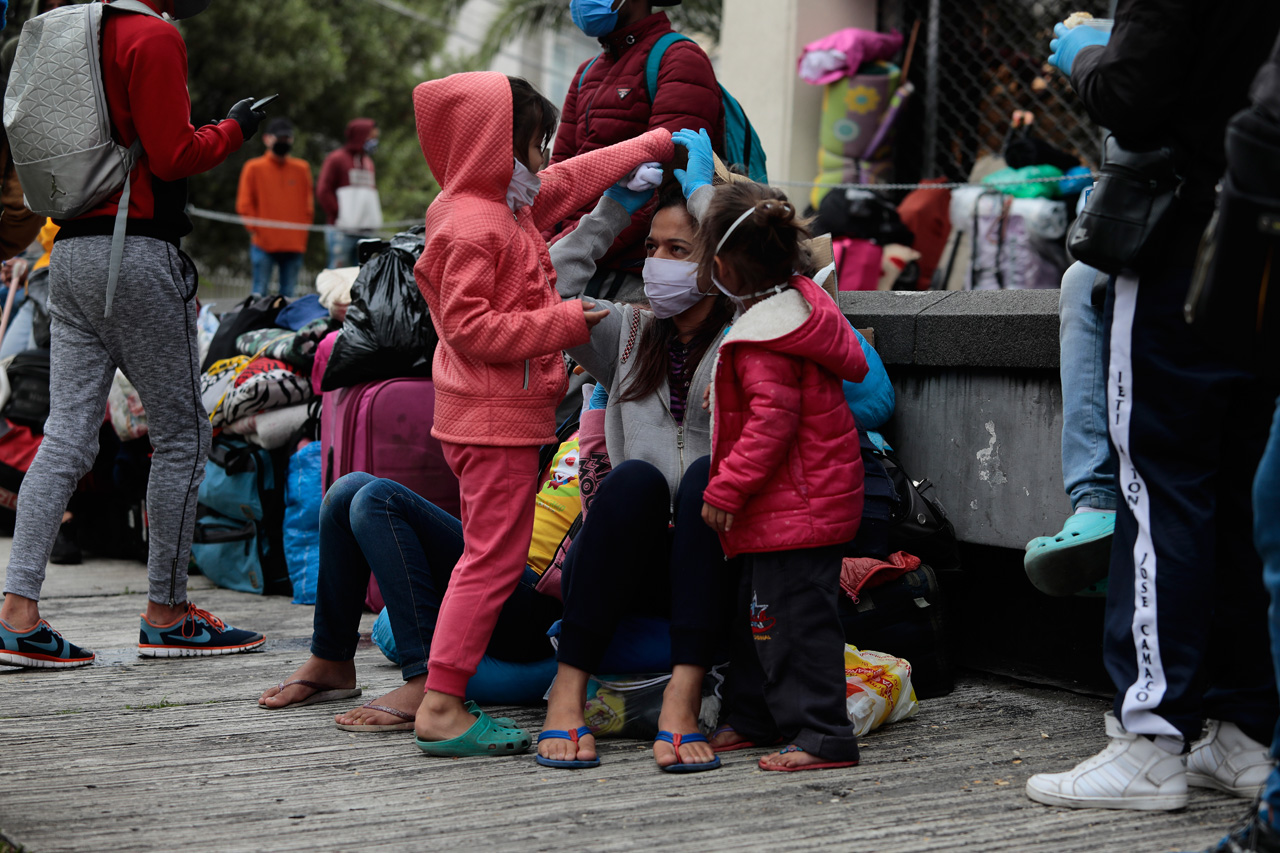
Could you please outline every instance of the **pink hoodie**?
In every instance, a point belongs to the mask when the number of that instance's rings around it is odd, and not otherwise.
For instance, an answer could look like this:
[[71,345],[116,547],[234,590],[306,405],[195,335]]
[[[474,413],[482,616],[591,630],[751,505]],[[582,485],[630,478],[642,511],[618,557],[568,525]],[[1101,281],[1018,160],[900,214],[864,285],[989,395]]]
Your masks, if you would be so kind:
[[442,190],[426,213],[426,247],[414,270],[440,339],[432,367],[436,397],[433,436],[443,441],[472,445],[525,446],[547,444],[555,439],[555,408],[567,390],[567,374],[560,350],[588,342],[589,336],[580,301],[561,302],[555,290],[556,275],[541,232],[593,199],[642,161],[669,161],[674,154],[669,130],[654,130],[626,142],[575,157],[540,172],[541,189],[532,206],[522,207],[514,215],[505,200],[513,170],[512,99],[508,78],[494,72],[472,72],[420,84],[413,91],[418,134],[425,157]]

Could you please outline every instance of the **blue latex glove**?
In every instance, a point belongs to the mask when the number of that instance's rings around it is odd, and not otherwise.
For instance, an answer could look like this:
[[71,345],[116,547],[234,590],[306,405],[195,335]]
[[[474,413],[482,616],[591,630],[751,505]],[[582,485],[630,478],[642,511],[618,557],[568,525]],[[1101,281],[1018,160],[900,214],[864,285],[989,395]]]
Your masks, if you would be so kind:
[[688,129],[682,129],[671,135],[673,142],[686,148],[688,152],[688,160],[687,169],[675,169],[674,173],[687,200],[699,187],[711,185],[714,177],[714,158],[711,140],[705,128],[696,133]]
[[606,190],[604,196],[612,199],[622,205],[630,214],[635,215],[652,197],[655,190],[649,189],[638,191],[630,190],[625,186],[627,179],[625,178]]
[[1050,42],[1051,54],[1048,58],[1048,62],[1070,77],[1072,65],[1076,56],[1081,49],[1092,46],[1105,46],[1109,43],[1110,34],[1086,25],[1080,25],[1070,29],[1060,22],[1054,28],[1055,39]]

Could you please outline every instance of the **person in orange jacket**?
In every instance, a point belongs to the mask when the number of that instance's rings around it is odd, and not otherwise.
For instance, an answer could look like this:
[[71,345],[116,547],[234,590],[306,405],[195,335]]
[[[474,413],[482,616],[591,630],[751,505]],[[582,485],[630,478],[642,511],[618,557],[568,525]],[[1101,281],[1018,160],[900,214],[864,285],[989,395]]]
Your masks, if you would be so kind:
[[[314,198],[310,165],[306,160],[289,156],[293,145],[294,126],[287,118],[272,119],[265,129],[262,140],[267,150],[263,155],[247,162],[241,172],[236,204],[237,213],[244,218],[297,223],[309,227],[314,219]],[[253,294],[267,293],[274,267],[279,269],[279,293],[286,296],[292,295],[302,263],[309,234],[306,228],[275,228],[245,224],[251,238],[250,257],[253,273]]]

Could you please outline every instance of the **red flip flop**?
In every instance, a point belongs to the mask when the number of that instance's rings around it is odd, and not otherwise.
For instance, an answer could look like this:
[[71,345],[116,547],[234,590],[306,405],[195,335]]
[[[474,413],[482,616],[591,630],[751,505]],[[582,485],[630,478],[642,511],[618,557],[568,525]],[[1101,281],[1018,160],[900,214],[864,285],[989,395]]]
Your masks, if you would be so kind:
[[[767,764],[762,757],[758,763],[758,767],[763,771],[796,772],[800,771],[834,769],[851,767],[859,765],[859,761],[845,761],[829,762],[796,766],[791,766]],[[792,744],[779,750],[779,754],[783,754],[806,751],[802,748]]]
[[[720,753],[736,751],[751,748],[765,747],[775,745],[782,742],[780,737],[779,739],[770,744],[758,744],[752,741],[743,741],[725,746],[712,748],[715,753]],[[713,739],[720,734],[727,731],[736,733],[732,726],[726,725],[714,730],[712,737]]]

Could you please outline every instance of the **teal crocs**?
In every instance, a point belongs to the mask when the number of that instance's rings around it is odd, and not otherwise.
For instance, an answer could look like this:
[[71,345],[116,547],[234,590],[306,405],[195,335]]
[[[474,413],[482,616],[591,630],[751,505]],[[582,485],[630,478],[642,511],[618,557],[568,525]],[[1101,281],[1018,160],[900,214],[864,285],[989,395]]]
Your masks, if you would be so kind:
[[517,726],[508,718],[495,719],[486,714],[473,702],[468,701],[465,708],[477,719],[472,726],[460,736],[442,741],[425,741],[415,736],[415,743],[425,754],[437,757],[461,757],[513,755],[527,751],[532,744],[532,738],[527,731]]
[[1027,543],[1024,566],[1028,578],[1037,589],[1049,595],[1060,596],[1073,595],[1106,578],[1109,570],[1111,543],[1115,522],[1115,512],[1083,512],[1070,516],[1059,534],[1049,537],[1039,537]]

